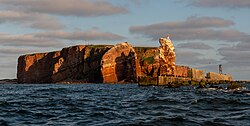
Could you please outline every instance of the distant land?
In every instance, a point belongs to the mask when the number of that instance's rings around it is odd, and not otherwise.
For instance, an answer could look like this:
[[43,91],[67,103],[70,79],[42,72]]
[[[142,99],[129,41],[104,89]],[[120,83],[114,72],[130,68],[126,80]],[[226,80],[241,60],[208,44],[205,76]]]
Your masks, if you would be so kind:
[[[112,84],[121,83],[132,83],[157,84],[166,85],[170,83],[185,83],[190,81],[201,82],[208,82],[206,83],[215,82],[219,83],[222,82],[228,82],[233,81],[233,77],[230,75],[219,73],[209,72],[205,75],[204,70],[200,70],[186,66],[180,66],[175,64],[176,55],[175,54],[175,49],[168,35],[166,38],[159,38],[160,47],[133,47],[127,42],[123,42],[116,45],[78,45],[65,48],[59,51],[23,55],[18,58],[17,75],[17,79],[9,79],[1,80],[0,83],[52,83],[108,83]],[[243,82],[250,82],[248,81],[240,81]]]

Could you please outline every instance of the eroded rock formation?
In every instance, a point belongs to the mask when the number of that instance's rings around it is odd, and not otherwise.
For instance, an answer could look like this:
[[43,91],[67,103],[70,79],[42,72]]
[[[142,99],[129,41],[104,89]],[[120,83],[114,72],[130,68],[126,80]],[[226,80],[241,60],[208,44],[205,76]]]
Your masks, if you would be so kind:
[[127,82],[137,82],[137,77],[140,70],[139,63],[137,59],[137,55],[134,49],[131,45],[126,42],[120,44],[118,44],[109,50],[102,58],[102,65],[101,69],[104,83],[108,83]]
[[174,76],[175,64],[175,58],[176,58],[174,46],[169,38],[169,36],[166,37],[168,38],[160,38],[159,40],[160,44],[161,44],[159,48],[136,48],[136,51],[139,56],[139,58],[141,69],[140,75],[143,76],[150,76],[154,77],[159,76]]
[[138,76],[156,76],[163,75],[172,76],[174,75],[175,59],[175,54],[173,45],[169,38],[162,38],[159,40],[161,45],[159,48],[150,48],[144,47],[134,48],[126,42],[121,43],[114,46],[104,45],[81,45],[65,48],[60,51],[51,52],[47,53],[40,53],[20,56],[18,60],[18,66],[17,73],[18,83],[44,83],[67,82],[72,82],[77,81],[89,83],[112,83],[133,82],[137,82]]
[[99,83],[107,83],[130,82],[137,82],[137,78],[140,67],[138,62],[136,53],[134,49],[131,45],[126,42],[113,46],[106,46],[90,45],[88,46],[82,45],[65,48],[60,51],[51,52],[47,53],[40,53],[20,56],[18,60],[18,66],[17,73],[18,83],[44,83],[67,82],[74,82]]
[[60,51],[46,53],[42,53],[19,56],[18,63],[17,73],[18,83],[50,83],[64,81],[82,80],[84,82],[102,82],[103,79],[100,70],[101,66],[100,65],[102,56],[113,46],[99,46],[101,47],[91,46],[80,45],[78,46],[74,46],[67,48],[65,48]]
[[174,75],[175,63],[176,56],[175,54],[175,50],[173,45],[169,37],[169,36],[168,34],[167,38],[160,38],[159,43],[160,41],[161,46],[159,48],[159,59],[161,75],[165,75],[169,76]]

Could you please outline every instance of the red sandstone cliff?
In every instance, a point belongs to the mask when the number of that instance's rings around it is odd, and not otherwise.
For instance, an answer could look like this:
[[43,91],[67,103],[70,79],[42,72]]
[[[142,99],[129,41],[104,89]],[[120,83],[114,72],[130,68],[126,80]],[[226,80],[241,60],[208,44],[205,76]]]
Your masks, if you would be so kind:
[[130,82],[137,82],[138,73],[140,68],[136,53],[133,47],[126,42],[112,46],[88,46],[82,45],[65,48],[60,51],[51,52],[47,53],[40,53],[20,56],[18,60],[18,64],[17,73],[18,83],[51,83],[60,82],[67,81],[65,82],[79,81],[89,83],[107,83]]
[[100,69],[101,57],[113,46],[103,46],[99,47],[91,46],[80,45],[78,46],[74,46],[62,49],[61,51],[33,54],[20,56],[18,59],[18,64],[17,73],[18,83],[50,83],[63,81],[80,80],[87,82],[102,82],[102,77]]
[[176,57],[174,47],[170,39],[168,38],[160,38],[159,41],[161,45],[159,48],[154,48],[150,47],[146,48],[138,48],[140,47],[135,48],[137,53],[139,57],[138,58],[140,63],[141,71],[139,74],[141,76],[149,76],[153,77],[160,76],[174,76],[175,72],[175,61]]
[[102,67],[101,69],[103,77],[103,82],[106,83],[128,82],[137,82],[138,72],[139,74],[140,68],[139,63],[137,59],[137,55],[134,49],[131,45],[126,42],[120,44],[118,44],[112,48],[107,52],[106,52],[102,58]]
[[94,83],[112,83],[133,82],[137,82],[137,76],[147,76],[168,75],[173,76],[175,64],[174,63],[175,59],[175,55],[172,43],[168,41],[169,40],[165,38],[160,40],[161,46],[158,48],[134,48],[126,42],[118,44],[114,46],[102,45],[104,46],[96,45],[81,45],[65,48],[60,51],[51,52],[47,53],[40,53],[20,56],[18,60],[18,64],[17,73],[18,83],[41,83],[70,82],[79,82]]

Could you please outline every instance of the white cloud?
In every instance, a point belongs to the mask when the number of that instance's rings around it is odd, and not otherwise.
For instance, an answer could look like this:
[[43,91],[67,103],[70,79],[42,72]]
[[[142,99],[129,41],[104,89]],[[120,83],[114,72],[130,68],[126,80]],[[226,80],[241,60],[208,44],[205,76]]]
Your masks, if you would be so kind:
[[0,48],[0,54],[9,55],[17,55],[18,53],[18,55],[22,54],[31,53],[36,51],[38,50],[29,49],[19,48],[15,48],[11,47],[13,48]]
[[60,42],[54,39],[48,38],[43,38],[33,37],[35,36],[31,34],[17,35],[13,35],[5,33],[0,33],[0,44],[6,46],[14,46],[35,47],[63,47],[63,43]]
[[139,26],[134,26],[130,27],[130,32],[133,34],[140,34],[153,39],[154,40],[159,40],[157,39],[166,35],[164,34],[171,34],[172,38],[174,38],[174,40],[219,40],[232,42],[245,41],[250,41],[250,36],[243,32],[234,29],[230,29],[229,25],[230,26],[234,25],[234,22],[220,18],[216,17],[193,17],[189,18],[185,21],[168,22],[158,23],[149,25]]
[[91,30],[87,31],[77,31],[73,32],[59,31],[50,32],[38,33],[34,35],[39,38],[41,37],[44,38],[64,39],[71,40],[121,40],[125,38],[125,37],[112,33],[106,32],[102,32],[95,30]]
[[115,6],[110,3],[106,1],[100,0],[52,0],[54,1],[48,0],[0,0],[0,4],[7,6],[9,6],[9,8],[31,12],[37,12],[42,13],[53,14],[71,16],[96,17],[99,16],[111,15],[122,14],[128,13],[128,11],[125,7]]
[[214,48],[204,43],[198,42],[192,42],[190,43],[182,43],[177,45],[177,48],[181,48],[194,49],[210,49]]
[[39,29],[52,30],[56,30],[64,28],[63,23],[62,25],[59,21],[52,17],[46,14],[36,13],[28,12],[30,13],[19,11],[9,11],[5,10],[7,11],[0,11],[0,23],[15,23],[22,26],[27,27],[29,27]]
[[218,50],[219,54],[223,56],[222,60],[226,61],[225,62],[223,65],[224,69],[226,72],[226,73],[230,73],[233,74],[236,79],[249,79],[250,69],[250,52],[249,47],[250,49],[250,43],[248,42],[241,42],[236,45],[232,46],[223,47],[219,49]]
[[193,51],[188,51],[176,50],[176,64],[179,65],[179,64],[182,65],[186,65],[191,67],[195,67],[195,68],[209,65],[214,64],[218,64],[219,62],[218,60],[211,58],[204,58],[204,55],[200,53]]
[[232,8],[250,8],[250,1],[248,0],[190,0],[190,5],[198,7],[206,7],[213,8],[217,7]]
[[240,64],[245,66],[249,66],[250,62],[250,53],[249,46],[250,48],[250,43],[238,43],[237,45],[229,47],[223,47],[219,49],[218,49],[220,56],[221,54],[224,58],[222,59],[226,61],[229,63],[233,63]]

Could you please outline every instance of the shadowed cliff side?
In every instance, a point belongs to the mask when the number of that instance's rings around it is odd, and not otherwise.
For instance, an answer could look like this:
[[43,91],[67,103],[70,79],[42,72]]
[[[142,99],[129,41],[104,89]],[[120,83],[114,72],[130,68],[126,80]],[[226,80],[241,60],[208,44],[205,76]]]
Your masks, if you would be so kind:
[[18,64],[17,73],[18,83],[58,83],[62,82],[71,83],[77,82],[78,83],[115,83],[138,82],[138,76],[149,76],[154,77],[158,75],[173,75],[173,71],[174,65],[175,55],[171,55],[173,50],[163,41],[162,45],[158,48],[151,48],[139,47],[135,49],[129,44],[126,42],[121,43],[114,46],[106,45],[81,45],[64,48],[60,51],[45,53],[32,54],[20,56],[18,60]]
[[69,81],[80,80],[84,82],[102,82],[102,78],[100,68],[101,57],[113,46],[100,46],[98,47],[94,46],[90,46],[80,45],[78,46],[74,46],[62,49],[61,51],[33,54],[20,56],[18,59],[18,64],[17,73],[18,83],[51,83],[63,81]]

